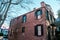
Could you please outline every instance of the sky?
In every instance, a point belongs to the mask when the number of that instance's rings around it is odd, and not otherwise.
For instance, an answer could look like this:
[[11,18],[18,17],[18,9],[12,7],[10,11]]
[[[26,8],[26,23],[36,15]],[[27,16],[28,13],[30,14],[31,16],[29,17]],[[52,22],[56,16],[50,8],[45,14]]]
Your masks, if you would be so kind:
[[[44,1],[45,3],[50,5],[52,9],[52,10],[54,13],[55,18],[57,18],[57,10],[59,10],[60,8],[59,4],[60,5],[59,1],[60,1],[60,0],[37,0],[33,0],[34,4],[30,3],[32,4],[25,4],[31,9],[29,10],[26,6],[26,9],[22,8],[21,8],[20,4],[16,5],[11,4],[8,12],[7,17],[3,25],[6,27],[9,27],[11,19],[12,19],[19,16],[24,14],[28,12],[34,10],[32,9],[41,7],[40,2]],[[14,2],[17,0],[13,1]],[[24,3],[23,2],[23,4],[24,4]]]

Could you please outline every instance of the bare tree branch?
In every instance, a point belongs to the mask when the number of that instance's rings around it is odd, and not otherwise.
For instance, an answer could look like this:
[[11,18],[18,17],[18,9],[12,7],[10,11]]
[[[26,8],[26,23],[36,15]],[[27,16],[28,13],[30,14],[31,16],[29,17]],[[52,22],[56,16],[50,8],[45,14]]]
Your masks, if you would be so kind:
[[[7,15],[7,13],[11,3],[11,0],[10,1],[10,2],[8,6],[4,16],[3,15],[4,19],[2,20],[0,20],[0,27],[1,27],[5,20]],[[1,23],[1,21],[2,21],[2,22]]]
[[[23,8],[27,8],[30,9],[27,5],[31,4],[33,4],[33,1],[29,0],[19,0],[15,2],[17,3],[12,2],[13,0],[6,1],[6,2],[3,0],[2,1],[0,4],[1,4],[0,7],[0,27],[1,27],[5,20],[7,16],[7,13],[9,9],[11,4],[16,5],[21,4],[19,5]],[[28,4],[26,5],[24,4]],[[7,6],[7,7],[6,8],[6,6]]]

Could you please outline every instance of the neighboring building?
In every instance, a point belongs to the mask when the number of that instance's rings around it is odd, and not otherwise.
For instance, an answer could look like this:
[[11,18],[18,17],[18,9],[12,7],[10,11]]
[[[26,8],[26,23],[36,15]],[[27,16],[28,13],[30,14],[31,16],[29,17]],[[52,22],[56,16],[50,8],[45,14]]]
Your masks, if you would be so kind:
[[2,30],[3,36],[3,40],[8,40],[8,29],[4,29]]
[[56,28],[56,36],[57,40],[60,40],[60,17],[58,17],[55,22]]
[[3,36],[2,30],[4,30],[0,28],[0,36]]
[[8,29],[3,29],[3,36],[4,38],[8,38]]
[[52,12],[50,11],[52,10],[48,10],[45,3],[43,2],[41,2],[41,8],[35,9],[32,11],[18,17],[11,20],[9,31],[8,36],[8,40],[48,40],[46,39],[51,40],[53,37],[55,32],[55,28],[53,24],[55,20],[55,19]]
[[8,29],[1,29],[0,27],[0,40],[8,40]]
[[3,35],[1,27],[0,29],[0,40],[4,39],[3,38]]
[[57,18],[55,22],[56,26],[57,26],[57,30],[56,31],[60,32],[60,18]]

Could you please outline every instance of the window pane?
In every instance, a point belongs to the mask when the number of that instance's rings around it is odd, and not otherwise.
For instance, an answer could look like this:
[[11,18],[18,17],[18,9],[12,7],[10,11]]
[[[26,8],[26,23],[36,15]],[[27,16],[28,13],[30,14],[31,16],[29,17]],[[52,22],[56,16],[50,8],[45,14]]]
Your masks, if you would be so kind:
[[51,19],[49,14],[49,19],[51,24]]
[[37,15],[40,15],[40,11],[37,11]]
[[57,31],[59,31],[59,27],[57,27]]
[[41,35],[41,26],[38,26],[38,35]]
[[24,20],[21,21],[26,22],[26,15],[24,15],[22,19]]
[[54,18],[52,16],[52,20],[54,23]]
[[38,19],[40,19],[41,18],[39,14]]
[[51,21],[52,23],[52,16],[50,14]]
[[1,30],[0,28],[0,32],[1,34]]

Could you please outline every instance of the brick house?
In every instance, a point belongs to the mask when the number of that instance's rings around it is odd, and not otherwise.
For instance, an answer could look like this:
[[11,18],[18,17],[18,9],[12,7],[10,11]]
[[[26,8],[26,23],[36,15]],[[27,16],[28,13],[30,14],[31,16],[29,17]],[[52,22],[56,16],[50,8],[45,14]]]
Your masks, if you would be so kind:
[[[48,40],[52,39],[52,38],[54,35],[55,31],[55,27],[53,26],[52,26],[54,22],[55,18],[54,19],[53,12],[51,10],[50,5],[46,4],[43,2],[41,2],[41,7],[36,9],[34,7],[34,10],[27,13],[18,17],[11,20],[10,25],[8,37],[9,40],[47,40],[48,38]],[[50,9],[49,10],[49,8],[50,8]],[[51,24],[52,24],[52,25],[51,26]]]

